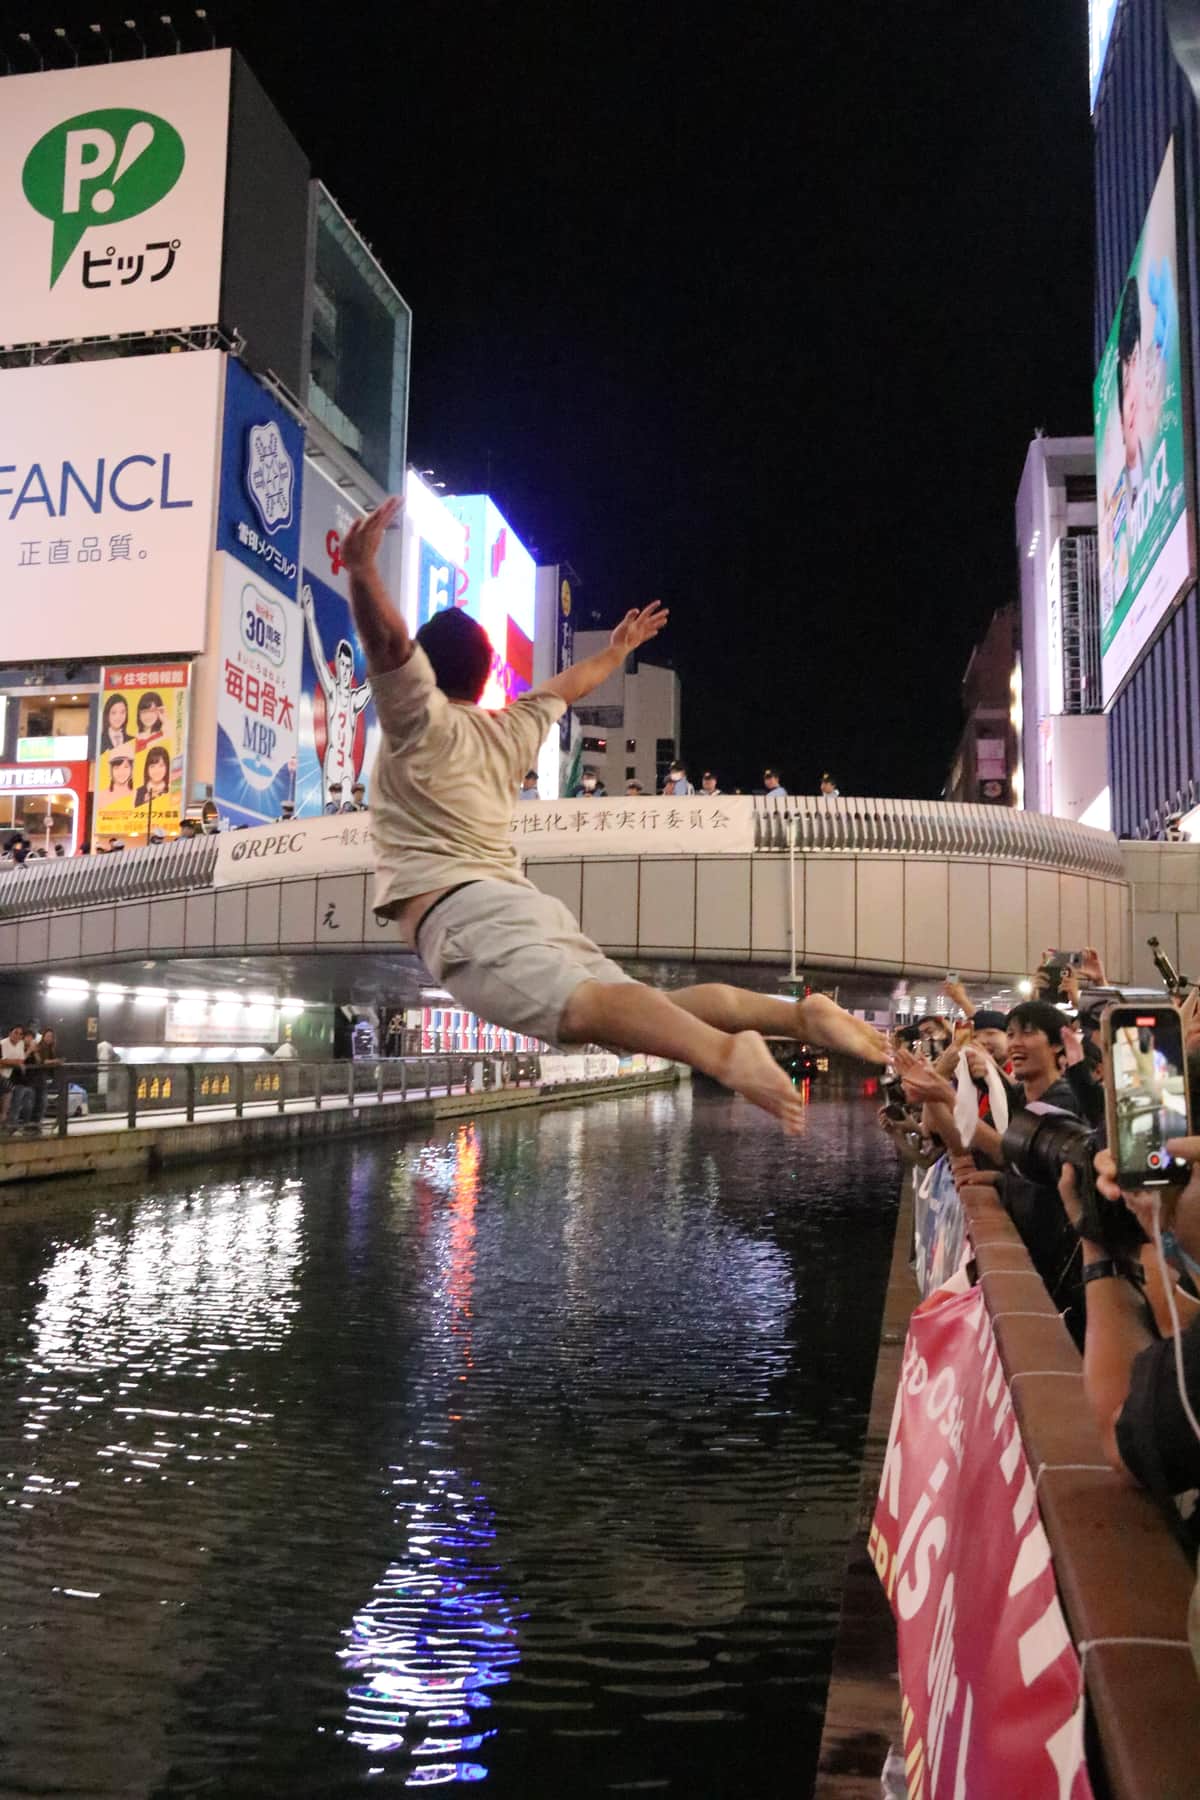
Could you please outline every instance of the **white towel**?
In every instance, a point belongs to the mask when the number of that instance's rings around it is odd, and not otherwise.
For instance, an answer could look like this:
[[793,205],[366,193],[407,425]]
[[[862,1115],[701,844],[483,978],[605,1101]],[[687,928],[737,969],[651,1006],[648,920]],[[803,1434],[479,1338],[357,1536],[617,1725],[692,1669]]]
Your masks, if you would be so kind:
[[[968,1065],[965,1049],[960,1052],[956,1075],[957,1095],[954,1112],[955,1124],[964,1147],[970,1148],[979,1119],[978,1096]],[[992,1126],[1002,1136],[1009,1121],[1009,1114],[1007,1094],[998,1069],[989,1056],[987,1060],[987,1085],[990,1102]]]

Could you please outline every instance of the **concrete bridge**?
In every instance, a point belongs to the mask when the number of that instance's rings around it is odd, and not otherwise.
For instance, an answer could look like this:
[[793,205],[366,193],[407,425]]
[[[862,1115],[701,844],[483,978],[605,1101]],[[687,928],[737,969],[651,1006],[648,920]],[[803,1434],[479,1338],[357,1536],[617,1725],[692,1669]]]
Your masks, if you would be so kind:
[[[877,799],[792,799],[785,809],[748,796],[718,801],[532,802],[518,807],[513,829],[530,880],[566,901],[591,935],[616,957],[630,961],[746,965],[885,978],[941,979],[952,968],[968,980],[1003,986],[1031,969],[1044,947],[1095,944],[1116,982],[1145,978],[1145,959],[1135,958],[1131,876],[1148,884],[1148,861],[1131,868],[1126,861],[1192,846],[1121,846],[1110,834],[1054,819],[989,807]],[[260,981],[273,961],[369,955],[406,956],[394,925],[378,922],[371,907],[371,824],[368,814],[299,821],[105,857],[31,863],[0,876],[0,967],[26,972],[111,969],[146,961],[204,965],[211,959],[250,960]],[[1178,949],[1183,927],[1159,907],[1150,928]],[[1155,862],[1154,901],[1161,899],[1162,878]],[[1200,871],[1191,865],[1192,910]]]

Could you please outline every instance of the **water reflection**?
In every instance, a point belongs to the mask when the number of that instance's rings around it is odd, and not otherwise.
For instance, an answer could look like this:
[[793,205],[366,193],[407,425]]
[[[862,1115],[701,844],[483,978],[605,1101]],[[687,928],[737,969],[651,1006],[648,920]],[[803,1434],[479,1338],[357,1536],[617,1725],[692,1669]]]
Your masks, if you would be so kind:
[[[406,1786],[482,1780],[487,1767],[470,1757],[493,1732],[473,1716],[492,1705],[488,1689],[509,1680],[508,1670],[519,1660],[515,1613],[502,1588],[500,1568],[490,1558],[496,1535],[493,1514],[479,1483],[440,1467],[414,1475],[415,1459],[391,1470],[398,1495],[396,1524],[403,1546],[348,1632],[349,1645],[338,1654],[359,1679],[348,1691],[348,1741],[379,1757],[401,1753],[413,1761]],[[466,1384],[474,1369],[472,1334],[476,1247],[476,1211],[480,1196],[481,1144],[474,1125],[461,1126],[444,1146],[427,1146],[416,1156],[413,1183],[421,1218],[431,1220],[437,1194],[447,1201],[443,1227],[434,1233],[437,1268],[431,1290],[438,1337],[450,1339],[453,1381]],[[461,1422],[461,1411],[446,1410],[449,1427]]]
[[804,1792],[833,1624],[890,1238],[890,1170],[868,1107],[810,1105],[800,1151],[737,1102],[662,1094],[544,1114],[500,1116],[416,1139],[315,1147],[275,1170],[207,1187],[167,1179],[139,1203],[55,1224],[0,1223],[0,1616],[4,1661],[3,1792],[153,1800],[220,1793],[234,1800],[340,1800],[362,1789],[480,1782],[511,1800],[578,1800],[638,1787],[694,1796]]

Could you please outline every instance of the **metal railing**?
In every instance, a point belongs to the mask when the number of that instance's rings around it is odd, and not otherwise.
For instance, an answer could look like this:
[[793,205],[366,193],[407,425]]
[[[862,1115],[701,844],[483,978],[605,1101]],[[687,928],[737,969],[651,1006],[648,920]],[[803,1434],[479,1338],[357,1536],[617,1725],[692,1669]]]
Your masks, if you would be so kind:
[[265,1059],[251,1061],[186,1063],[172,1062],[62,1064],[36,1072],[34,1083],[13,1083],[0,1098],[0,1133],[65,1136],[74,1131],[192,1122],[206,1118],[234,1118],[336,1107],[356,1107],[540,1085],[539,1057],[518,1053],[465,1055],[460,1053],[412,1058],[324,1062]]
[[[1110,879],[1125,878],[1120,846],[1112,834],[1068,821],[1001,807],[922,800],[792,796],[778,803],[764,796],[745,796],[724,803],[753,808],[755,850],[761,852],[894,854],[1011,860]],[[0,870],[0,919],[210,889],[213,885],[219,839],[209,836],[102,856],[32,860],[19,867]]]
[[984,805],[925,800],[791,796],[781,803],[755,796],[755,847],[764,851],[828,852],[923,855],[1017,861],[1106,878],[1124,879],[1124,867],[1119,842],[1108,832],[1049,816]]

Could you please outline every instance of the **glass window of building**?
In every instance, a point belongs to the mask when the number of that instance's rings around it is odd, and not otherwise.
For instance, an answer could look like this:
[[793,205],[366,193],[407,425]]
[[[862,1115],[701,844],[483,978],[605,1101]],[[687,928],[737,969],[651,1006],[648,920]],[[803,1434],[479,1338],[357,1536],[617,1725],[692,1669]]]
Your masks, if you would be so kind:
[[387,491],[402,489],[405,469],[411,311],[371,253],[326,190],[315,182],[313,321],[308,405],[315,416]]

